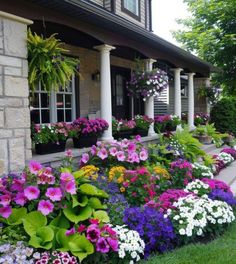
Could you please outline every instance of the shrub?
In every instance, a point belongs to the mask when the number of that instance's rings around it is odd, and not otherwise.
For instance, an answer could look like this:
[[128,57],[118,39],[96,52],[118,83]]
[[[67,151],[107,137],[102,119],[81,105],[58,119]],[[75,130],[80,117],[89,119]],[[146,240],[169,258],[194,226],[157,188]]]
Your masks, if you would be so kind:
[[210,116],[211,118],[211,122],[215,123],[216,130],[222,133],[226,133],[224,132],[236,134],[236,121],[235,123],[236,117],[236,100],[231,98],[224,98],[222,99],[216,103],[216,105],[212,108]]

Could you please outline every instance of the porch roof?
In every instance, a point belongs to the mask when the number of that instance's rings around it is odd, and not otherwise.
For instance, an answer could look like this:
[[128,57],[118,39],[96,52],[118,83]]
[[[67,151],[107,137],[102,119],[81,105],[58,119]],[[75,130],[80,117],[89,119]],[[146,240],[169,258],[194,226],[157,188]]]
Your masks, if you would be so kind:
[[[198,72],[204,76],[209,76],[209,73],[217,71],[219,70],[211,64],[180,48],[174,45],[149,31],[133,23],[128,20],[121,17],[89,1],[81,0],[30,0],[35,4],[58,11],[63,14],[78,18],[83,21],[92,24],[119,34],[127,37],[133,40],[141,42],[146,45],[146,48],[156,49],[159,53],[168,54],[170,59],[172,56],[174,63],[168,59],[169,62],[174,64],[177,67],[185,68],[189,68],[194,71],[198,68]],[[112,44],[111,42],[106,44]],[[155,59],[155,53],[154,56]]]

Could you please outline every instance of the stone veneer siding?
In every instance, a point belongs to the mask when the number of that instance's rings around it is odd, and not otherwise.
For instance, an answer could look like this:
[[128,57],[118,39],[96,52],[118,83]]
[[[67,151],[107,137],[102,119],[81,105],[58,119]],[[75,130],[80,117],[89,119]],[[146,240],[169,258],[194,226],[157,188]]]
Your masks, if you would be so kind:
[[29,96],[28,78],[27,45],[27,24],[31,24],[31,21],[0,11],[0,175],[7,173],[10,171],[18,171],[25,166],[25,161],[30,159],[32,154],[31,151],[30,124],[30,116],[28,94]]

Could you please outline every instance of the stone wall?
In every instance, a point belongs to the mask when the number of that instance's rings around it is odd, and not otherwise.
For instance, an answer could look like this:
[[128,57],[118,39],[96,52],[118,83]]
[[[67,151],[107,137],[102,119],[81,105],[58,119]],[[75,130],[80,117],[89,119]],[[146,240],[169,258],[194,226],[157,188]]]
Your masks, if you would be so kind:
[[1,175],[10,171],[18,171],[25,166],[25,161],[31,158],[30,118],[29,103],[28,98],[29,92],[27,76],[28,76],[27,49],[26,41],[27,37],[27,24],[31,24],[31,21],[2,12],[0,12],[0,175]]

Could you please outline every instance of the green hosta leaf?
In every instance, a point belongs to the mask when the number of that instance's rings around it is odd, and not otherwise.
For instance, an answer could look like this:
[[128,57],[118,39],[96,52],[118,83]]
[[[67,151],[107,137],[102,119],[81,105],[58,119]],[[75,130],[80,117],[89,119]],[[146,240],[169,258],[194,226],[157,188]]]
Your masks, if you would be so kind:
[[63,173],[71,173],[71,169],[67,168],[60,168],[60,171]]
[[84,176],[85,172],[81,170],[74,172],[73,175],[75,178],[76,179],[78,179]]
[[33,246],[35,248],[43,248],[48,250],[49,249],[52,247],[52,241],[54,237],[54,233],[53,229],[48,226],[44,226],[44,227],[39,228],[35,234],[31,236],[29,243],[29,245]]
[[68,251],[69,251],[69,247],[68,243],[69,243],[70,236],[66,236],[65,234],[67,230],[68,229],[61,229],[59,230],[56,235],[56,240],[58,244],[59,248],[56,249],[63,252]]
[[101,190],[94,186],[90,184],[86,183],[84,184],[83,184],[79,187],[82,193],[92,196],[96,196],[106,198],[108,198],[108,194],[102,190]]
[[20,208],[12,209],[12,213],[9,218],[6,219],[6,223],[9,225],[17,225],[21,224],[23,219],[27,214],[27,209],[23,207],[24,208]]
[[89,206],[90,206],[94,209],[105,209],[108,207],[105,205],[103,205],[99,199],[95,197],[93,197],[89,199]]
[[83,207],[87,205],[88,204],[88,200],[87,196],[83,195],[82,195],[79,197],[76,196],[78,195],[73,195],[72,198],[72,206],[73,208],[79,205],[79,206]]
[[100,210],[96,211],[93,213],[93,216],[94,218],[99,220],[100,222],[107,223],[111,220],[110,219],[106,211]]
[[59,215],[50,222],[50,225],[60,228],[64,228],[68,229],[70,227],[70,223],[69,222],[64,215],[60,213]]
[[47,218],[41,213],[38,211],[33,211],[26,215],[24,219],[23,220],[23,225],[25,230],[27,234],[31,236],[37,233],[35,232],[41,227],[46,226],[47,222]]
[[69,220],[72,222],[77,224],[78,222],[86,220],[91,217],[92,213],[92,208],[89,206],[84,207],[80,208],[79,207],[73,208],[69,205],[63,211],[64,214],[67,218]]
[[71,237],[71,238],[68,244],[70,250],[73,255],[79,258],[80,262],[84,259],[89,255],[94,253],[94,247],[92,243],[83,235],[80,235],[76,234],[75,236]]

